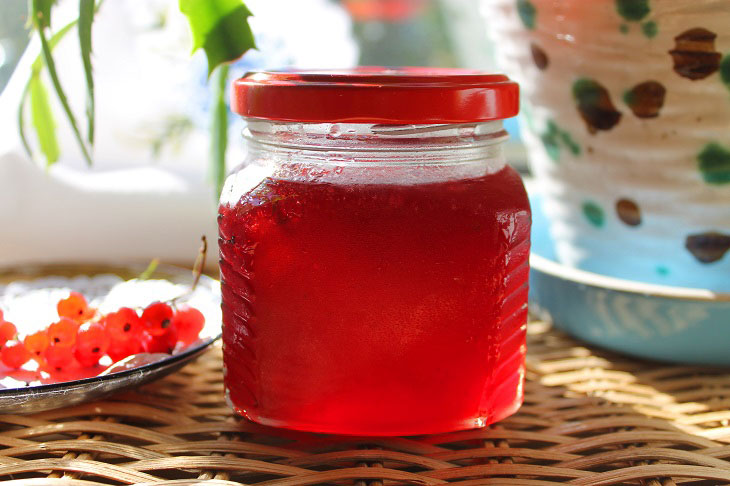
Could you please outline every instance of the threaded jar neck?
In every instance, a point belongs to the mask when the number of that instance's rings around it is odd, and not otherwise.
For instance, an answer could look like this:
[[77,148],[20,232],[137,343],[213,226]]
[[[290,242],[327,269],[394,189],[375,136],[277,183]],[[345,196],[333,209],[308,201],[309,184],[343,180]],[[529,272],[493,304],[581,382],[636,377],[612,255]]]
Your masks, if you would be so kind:
[[475,161],[501,157],[501,146],[507,135],[500,120],[480,123],[413,125],[386,125],[355,123],[306,123],[261,121],[249,119],[244,134],[249,150],[278,159],[282,163],[289,161],[342,165],[376,164],[389,165],[459,164]]

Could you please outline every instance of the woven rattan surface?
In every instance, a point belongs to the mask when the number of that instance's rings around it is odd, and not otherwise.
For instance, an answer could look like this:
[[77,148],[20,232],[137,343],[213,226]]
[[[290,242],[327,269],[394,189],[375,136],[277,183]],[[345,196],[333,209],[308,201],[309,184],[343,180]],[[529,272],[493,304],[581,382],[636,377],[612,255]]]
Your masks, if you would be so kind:
[[217,347],[178,373],[144,388],[95,403],[28,416],[0,415],[0,480],[38,484],[121,484],[136,483],[191,484],[204,480],[220,484],[243,483],[270,486],[291,486],[321,484],[350,484],[361,486],[400,484],[434,485],[448,483],[466,486],[480,484],[543,486],[558,484],[615,485],[730,484],[730,374],[717,370],[643,362],[586,347],[536,321],[530,325],[528,369],[525,404],[515,416],[485,429],[424,437],[364,439],[312,435],[265,428],[236,418],[223,401],[220,351]]

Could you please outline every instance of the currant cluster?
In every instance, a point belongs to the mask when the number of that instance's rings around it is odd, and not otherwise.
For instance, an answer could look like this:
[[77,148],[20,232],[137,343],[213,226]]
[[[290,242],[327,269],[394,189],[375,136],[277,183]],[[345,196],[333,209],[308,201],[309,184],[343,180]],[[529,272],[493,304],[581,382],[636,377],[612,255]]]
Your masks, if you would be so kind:
[[77,292],[71,292],[68,297],[60,300],[57,304],[58,320],[44,329],[28,335],[21,340],[14,324],[5,321],[0,310],[0,360],[6,367],[18,369],[32,359],[38,363],[40,369],[51,372],[64,370],[74,366],[90,367],[97,365],[100,359],[106,355],[116,362],[128,356],[142,352],[153,353],[171,353],[176,347],[187,345],[197,340],[205,322],[203,314],[195,308],[183,305],[174,306],[165,302],[154,302],[139,312],[126,306],[104,315],[89,306],[84,296]]

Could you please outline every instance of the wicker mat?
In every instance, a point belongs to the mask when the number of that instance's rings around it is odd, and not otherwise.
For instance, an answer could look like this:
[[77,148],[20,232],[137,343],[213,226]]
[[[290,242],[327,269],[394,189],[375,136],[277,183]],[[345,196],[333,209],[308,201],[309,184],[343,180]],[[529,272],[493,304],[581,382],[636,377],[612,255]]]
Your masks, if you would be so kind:
[[707,485],[730,484],[730,374],[715,370],[642,362],[583,346],[539,321],[530,325],[528,375],[525,404],[517,415],[486,429],[414,438],[359,439],[302,434],[265,428],[235,418],[223,401],[220,351],[217,347],[180,372],[145,388],[95,403],[28,416],[0,415],[0,480],[37,484],[120,484],[135,483],[190,484],[209,479],[211,485],[240,483],[273,486],[328,484],[351,484],[362,486],[401,484],[515,485],[544,486],[559,484],[594,485]]

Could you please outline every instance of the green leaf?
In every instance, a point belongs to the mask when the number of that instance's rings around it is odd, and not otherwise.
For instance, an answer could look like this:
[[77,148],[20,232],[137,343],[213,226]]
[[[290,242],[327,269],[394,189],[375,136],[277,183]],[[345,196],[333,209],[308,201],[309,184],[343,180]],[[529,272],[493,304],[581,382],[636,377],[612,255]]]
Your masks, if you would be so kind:
[[[30,86],[33,78],[39,76],[41,70],[43,66],[43,54],[39,53],[31,67],[31,75],[24,89],[18,109],[18,125],[19,135],[23,146],[26,152],[31,159],[33,158],[33,153],[25,133],[25,109],[26,103],[30,94]],[[49,40],[49,44],[52,50],[57,44],[76,24],[76,20],[74,20],[55,33]]]
[[[36,28],[41,42],[41,48],[44,62],[56,93],[66,115],[79,146],[86,161],[89,166],[93,163],[79,131],[75,116],[72,112],[65,93],[60,83],[51,51],[51,47],[45,33],[44,28]],[[33,0],[34,6],[41,0]]]
[[207,57],[209,77],[217,65],[240,58],[249,48],[255,48],[255,41],[247,19],[252,14],[241,0],[179,0],[179,7],[182,13],[186,15],[188,19],[193,38],[193,51],[203,47]]
[[85,74],[86,92],[87,140],[92,146],[94,142],[95,109],[94,86],[91,61],[92,43],[91,33],[95,10],[94,0],[79,0],[78,32],[82,59]]
[[[77,25],[77,20],[73,20],[66,25],[55,33],[48,41],[48,43],[51,49],[54,49],[59,42],[71,29]],[[43,67],[43,54],[42,52],[38,54],[31,67],[33,75],[40,72]]]
[[[18,129],[22,144],[29,157],[33,158],[33,154],[25,133],[25,109],[30,93],[30,86],[34,77],[38,77],[44,66],[44,61],[46,52],[42,50],[31,65],[31,75],[24,89],[18,109]],[[52,5],[56,3],[55,0],[50,1],[44,0],[39,1],[31,0],[29,3],[30,9],[29,16],[30,26],[40,29],[39,25],[50,25],[50,9]],[[80,22],[78,18],[71,21],[49,38],[47,44],[51,52],[64,36],[74,27]],[[80,16],[89,17],[88,4],[85,11],[83,6],[81,6]],[[90,141],[93,141],[93,131],[94,121],[89,119],[90,127]],[[97,12],[104,0],[98,0],[93,12]],[[34,22],[34,19],[44,19],[44,22]],[[40,11],[40,15],[36,15],[36,9]],[[93,13],[89,20],[93,22]],[[89,34],[89,52],[90,50],[90,32]],[[82,150],[86,153],[85,148],[82,144]],[[80,40],[82,39],[82,35],[80,31]],[[81,3],[87,0],[80,0]],[[93,78],[91,87],[93,88]]]
[[30,17],[34,26],[38,28],[48,28],[51,24],[51,8],[56,2],[56,0],[32,0],[31,5],[31,15]]
[[58,160],[60,153],[58,142],[55,131],[55,123],[49,101],[48,93],[39,76],[33,76],[30,81],[29,86],[29,91],[31,110],[31,120],[37,136],[41,151],[44,155],[47,161],[47,165],[50,166]]
[[212,112],[211,135],[211,159],[213,176],[216,187],[216,197],[219,197],[222,190],[225,179],[226,172],[225,165],[225,156],[227,147],[228,129],[228,109],[225,100],[226,96],[226,85],[229,69],[228,65],[222,65],[216,71],[216,79],[214,85],[214,103]]

